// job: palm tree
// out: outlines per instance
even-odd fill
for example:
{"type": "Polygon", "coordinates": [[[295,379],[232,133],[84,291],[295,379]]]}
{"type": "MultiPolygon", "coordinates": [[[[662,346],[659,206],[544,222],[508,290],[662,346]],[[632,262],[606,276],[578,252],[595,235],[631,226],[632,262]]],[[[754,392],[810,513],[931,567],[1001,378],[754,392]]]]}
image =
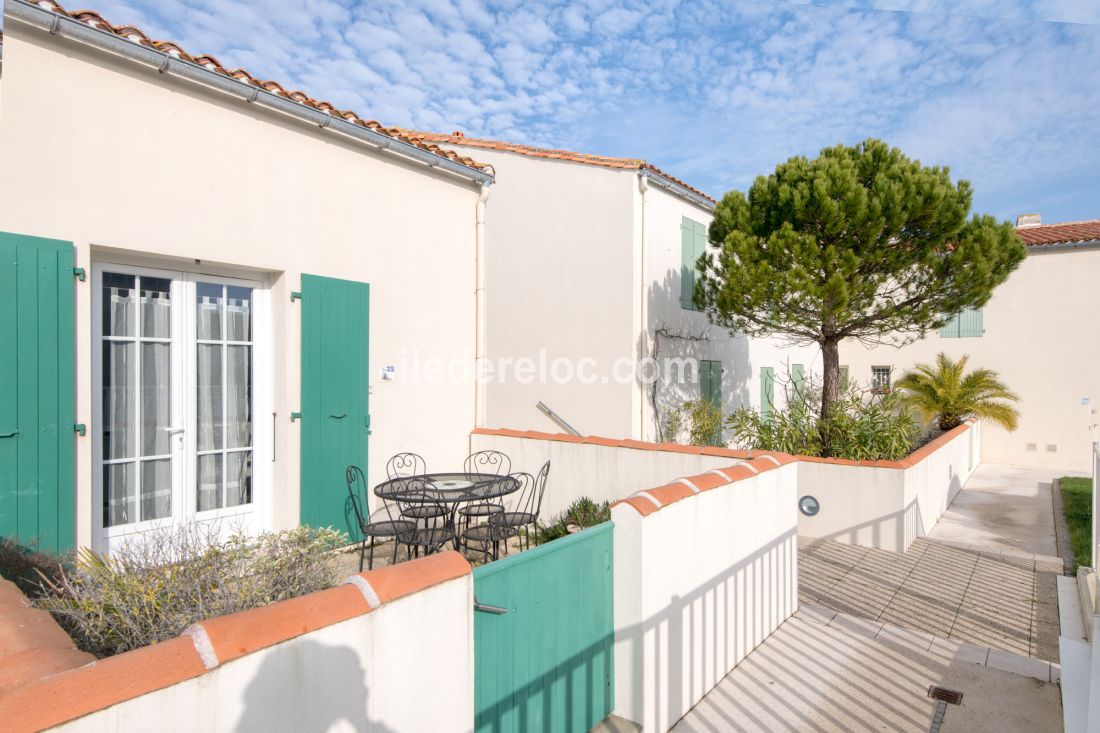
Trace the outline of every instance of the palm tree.
{"type": "Polygon", "coordinates": [[[942,352],[937,355],[935,367],[928,364],[918,364],[895,384],[905,400],[915,408],[926,422],[935,419],[940,430],[950,430],[972,417],[990,420],[1011,431],[1017,428],[1019,413],[1011,403],[1020,399],[1000,381],[996,372],[988,369],[976,369],[966,374],[967,355],[953,361],[942,352]]]}

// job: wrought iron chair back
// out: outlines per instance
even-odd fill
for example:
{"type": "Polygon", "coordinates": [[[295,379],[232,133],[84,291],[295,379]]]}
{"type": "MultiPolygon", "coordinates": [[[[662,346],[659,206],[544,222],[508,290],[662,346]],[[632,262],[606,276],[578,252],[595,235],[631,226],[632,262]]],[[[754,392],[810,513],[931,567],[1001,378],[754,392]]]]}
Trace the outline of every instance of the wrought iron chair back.
{"type": "Polygon", "coordinates": [[[402,532],[398,536],[399,541],[412,547],[415,554],[419,555],[419,548],[423,547],[426,554],[437,551],[442,545],[453,540],[455,536],[455,529],[450,519],[450,511],[447,503],[439,493],[433,488],[428,480],[420,476],[400,477],[403,484],[400,488],[399,505],[414,509],[428,509],[441,520],[441,524],[425,526],[402,532]]]}
{"type": "Polygon", "coordinates": [[[521,475],[525,478],[516,494],[515,512],[533,517],[533,521],[539,518],[548,478],[551,463],[547,461],[540,470],[537,476],[533,477],[529,474],[516,474],[517,477],[521,475]]]}
{"type": "Polygon", "coordinates": [[[368,567],[373,567],[374,546],[377,539],[393,538],[394,542],[391,564],[397,562],[397,550],[402,532],[415,527],[415,522],[408,521],[395,514],[393,504],[384,500],[381,504],[385,512],[385,518],[371,521],[367,507],[367,483],[363,472],[357,465],[348,465],[345,474],[348,496],[345,502],[345,517],[348,522],[349,535],[355,536],[350,521],[354,519],[361,534],[360,545],[360,571],[362,570],[364,558],[369,546],[369,560],[368,567]]]}
{"type": "Polygon", "coordinates": [[[388,460],[386,468],[388,479],[423,475],[427,472],[425,460],[419,455],[411,452],[405,452],[396,454],[388,460]]]}
{"type": "Polygon", "coordinates": [[[511,462],[509,457],[502,452],[491,450],[486,450],[473,453],[466,460],[464,464],[464,471],[467,475],[476,474],[496,474],[504,477],[511,473],[511,462]]]}

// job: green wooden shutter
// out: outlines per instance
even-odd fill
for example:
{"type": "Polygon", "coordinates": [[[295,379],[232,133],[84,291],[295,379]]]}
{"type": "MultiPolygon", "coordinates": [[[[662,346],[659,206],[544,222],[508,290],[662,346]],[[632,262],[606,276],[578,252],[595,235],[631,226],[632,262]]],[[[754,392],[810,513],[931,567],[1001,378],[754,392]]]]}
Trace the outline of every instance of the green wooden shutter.
{"type": "Polygon", "coordinates": [[[760,371],[760,414],[766,419],[770,419],[774,410],[774,368],[770,367],[762,367],[760,371]]]}
{"type": "Polygon", "coordinates": [[[367,472],[369,423],[368,398],[369,284],[309,275],[302,275],[302,284],[300,486],[300,523],[316,527],[327,526],[348,530],[354,540],[358,538],[358,529],[346,504],[348,495],[345,479],[346,466],[353,464],[367,472]]]}
{"type": "Polygon", "coordinates": [[[940,329],[939,334],[941,338],[958,338],[960,335],[960,319],[958,314],[956,314],[940,329]]]}
{"type": "Polygon", "coordinates": [[[700,364],[700,397],[721,408],[723,399],[722,390],[722,365],[720,361],[702,360],[700,364]]]}
{"type": "Polygon", "coordinates": [[[681,256],[681,303],[683,309],[695,310],[693,298],[695,278],[695,239],[694,222],[683,216],[681,228],[682,241],[681,256]]]}
{"type": "Polygon", "coordinates": [[[960,337],[979,337],[984,334],[982,309],[965,309],[957,316],[960,337]]]}
{"type": "Polygon", "coordinates": [[[842,390],[847,390],[849,383],[849,368],[846,364],[839,367],[840,376],[839,385],[842,390]]]}
{"type": "Polygon", "coordinates": [[[792,399],[802,403],[804,396],[804,365],[800,364],[793,364],[791,367],[791,374],[793,390],[792,399]]]}
{"type": "Polygon", "coordinates": [[[73,245],[68,242],[0,232],[0,372],[0,535],[43,551],[64,552],[74,548],[74,406],[75,390],[73,245]]]}

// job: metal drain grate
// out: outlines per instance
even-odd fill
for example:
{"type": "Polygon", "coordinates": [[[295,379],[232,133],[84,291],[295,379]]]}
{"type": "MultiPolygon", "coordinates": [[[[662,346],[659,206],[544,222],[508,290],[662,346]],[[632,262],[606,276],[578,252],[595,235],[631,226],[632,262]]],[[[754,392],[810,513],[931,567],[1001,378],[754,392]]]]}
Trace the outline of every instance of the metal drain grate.
{"type": "Polygon", "coordinates": [[[963,693],[955,690],[951,690],[943,687],[933,685],[928,688],[928,696],[934,699],[940,700],[948,703],[957,705],[961,703],[963,693]]]}

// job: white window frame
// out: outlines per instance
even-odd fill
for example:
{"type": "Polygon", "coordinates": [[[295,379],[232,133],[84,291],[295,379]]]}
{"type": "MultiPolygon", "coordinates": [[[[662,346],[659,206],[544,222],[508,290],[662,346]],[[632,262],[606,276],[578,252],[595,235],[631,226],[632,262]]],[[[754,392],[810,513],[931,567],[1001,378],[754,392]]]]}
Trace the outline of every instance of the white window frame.
{"type": "Polygon", "coordinates": [[[93,257],[91,305],[92,405],[92,548],[104,552],[139,534],[188,522],[216,523],[222,536],[237,530],[254,534],[272,527],[274,433],[271,310],[271,278],[207,270],[166,267],[163,262],[148,265],[136,259],[113,257],[101,259],[93,257]],[[102,394],[102,281],[104,271],[173,279],[173,310],[171,318],[173,341],[171,398],[173,427],[185,427],[181,443],[172,445],[173,469],[172,516],[105,528],[103,519],[102,394]],[[196,373],[196,320],[193,313],[196,285],[199,281],[251,288],[253,293],[252,311],[252,503],[198,512],[197,507],[196,408],[194,381],[196,373]]]}

